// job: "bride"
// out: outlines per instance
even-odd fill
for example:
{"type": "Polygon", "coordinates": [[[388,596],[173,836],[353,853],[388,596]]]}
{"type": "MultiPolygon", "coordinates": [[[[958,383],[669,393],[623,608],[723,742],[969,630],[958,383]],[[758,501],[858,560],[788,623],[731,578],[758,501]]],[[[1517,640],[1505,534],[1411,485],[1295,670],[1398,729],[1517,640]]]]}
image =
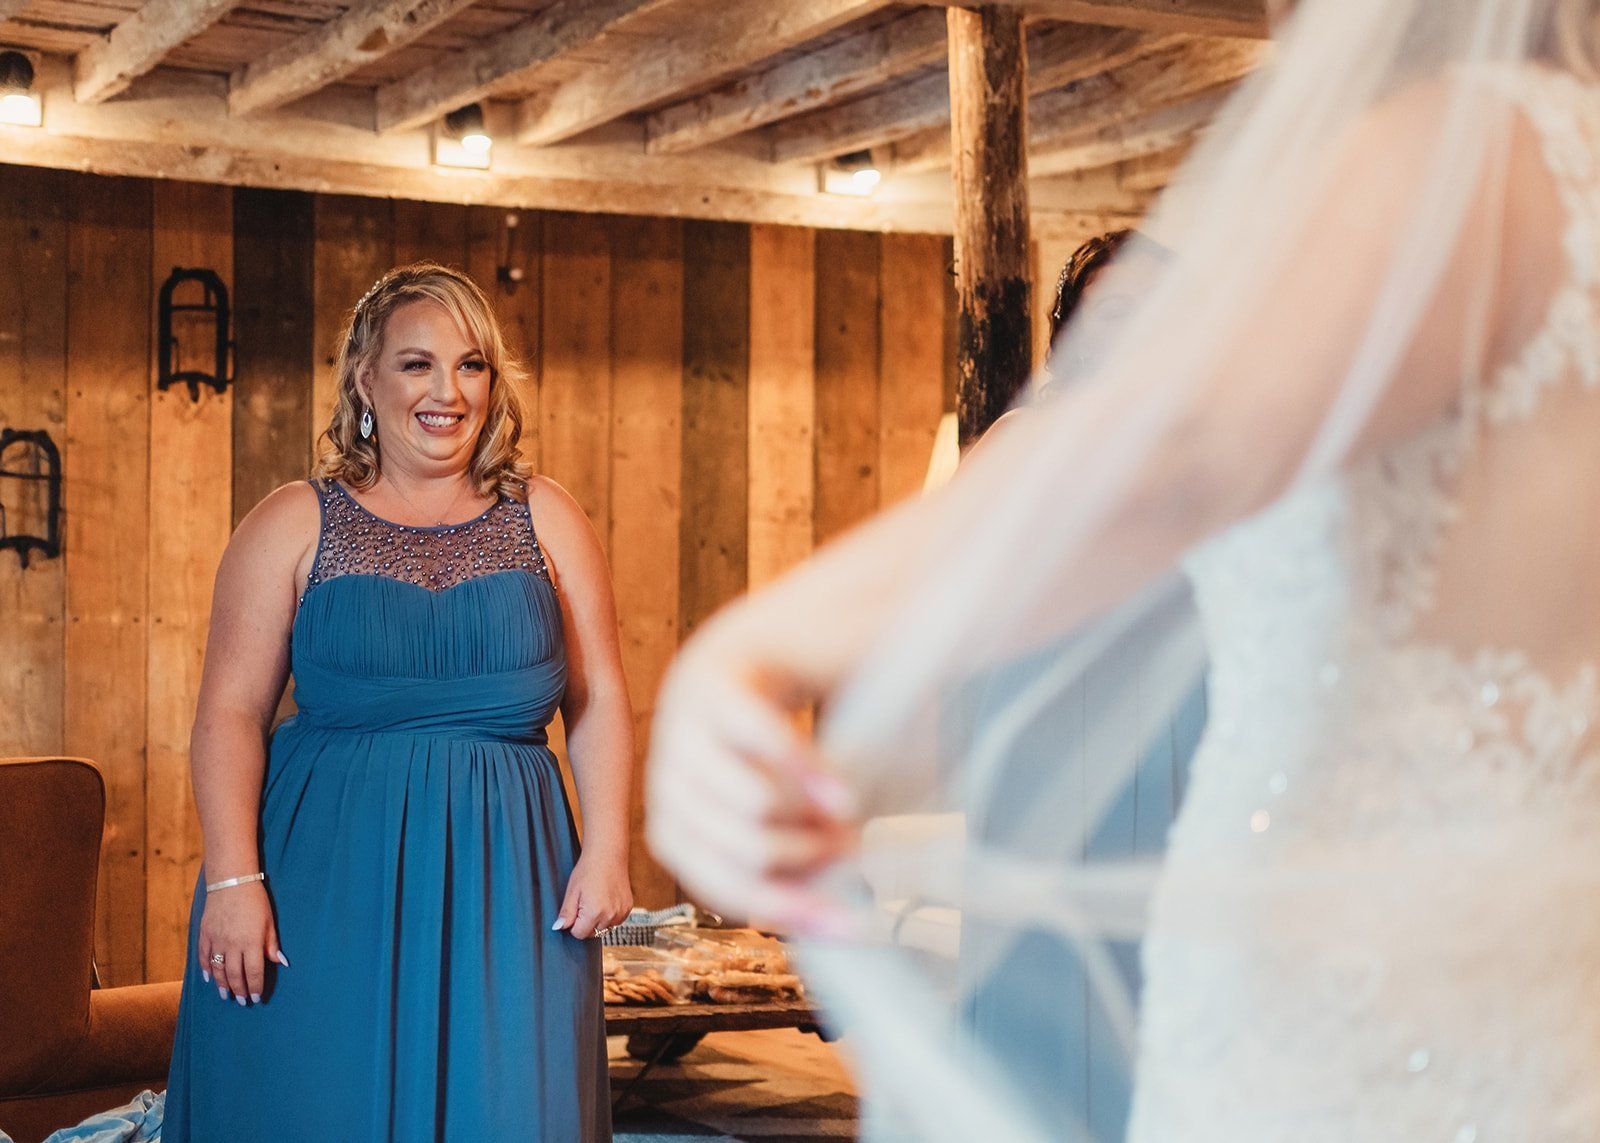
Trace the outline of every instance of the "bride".
{"type": "Polygon", "coordinates": [[[1593,1140],[1600,1129],[1600,497],[1600,117],[1595,0],[1303,0],[1279,31],[1276,60],[1234,99],[1150,224],[1178,254],[1116,330],[1067,329],[1064,338],[1105,338],[1096,375],[1060,385],[1006,424],[939,493],[891,511],[709,624],[682,652],[659,705],[650,771],[651,844],[691,890],[719,908],[766,918],[803,936],[814,984],[849,1039],[873,1104],[910,1139],[1061,1139],[1091,1132],[1055,1117],[1043,1073],[1070,1084],[1129,1055],[1136,1064],[1130,1137],[1140,1140],[1593,1140]],[[1210,658],[1211,717],[1162,871],[1097,858],[1092,828],[1126,783],[1148,726],[1204,655],[1210,658]],[[1060,966],[1069,948],[1089,985],[1083,1058],[1018,1068],[1029,1044],[1051,1042],[1034,1013],[1077,987],[1060,966]],[[959,917],[960,953],[952,974],[907,935],[939,909],[959,917]],[[1135,1039],[1132,1006],[1109,942],[1140,937],[1146,984],[1135,1039]],[[973,1014],[1002,981],[1016,1039],[1000,1052],[973,1014]],[[1142,664],[1114,686],[1083,684],[1111,648],[1134,648],[1142,664]],[[1193,583],[1203,632],[1190,631],[1174,601],[1179,568],[1193,583]],[[823,708],[814,738],[799,714],[823,708]]]}

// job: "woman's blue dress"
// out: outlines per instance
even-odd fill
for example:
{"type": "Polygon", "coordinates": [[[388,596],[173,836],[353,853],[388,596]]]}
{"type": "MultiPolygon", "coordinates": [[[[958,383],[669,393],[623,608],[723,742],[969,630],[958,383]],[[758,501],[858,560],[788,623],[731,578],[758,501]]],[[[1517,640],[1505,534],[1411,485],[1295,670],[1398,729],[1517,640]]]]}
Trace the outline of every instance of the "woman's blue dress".
{"type": "Polygon", "coordinates": [[[297,712],[272,734],[260,811],[261,858],[288,967],[268,966],[264,1003],[241,1008],[199,977],[197,946],[205,874],[197,885],[162,1137],[170,1143],[250,1143],[255,1140],[580,1143],[611,1138],[598,944],[552,930],[579,846],[547,728],[566,684],[561,609],[524,503],[505,496],[472,522],[435,528],[404,527],[371,515],[340,483],[314,483],[322,506],[322,533],[290,637],[297,712]]]}

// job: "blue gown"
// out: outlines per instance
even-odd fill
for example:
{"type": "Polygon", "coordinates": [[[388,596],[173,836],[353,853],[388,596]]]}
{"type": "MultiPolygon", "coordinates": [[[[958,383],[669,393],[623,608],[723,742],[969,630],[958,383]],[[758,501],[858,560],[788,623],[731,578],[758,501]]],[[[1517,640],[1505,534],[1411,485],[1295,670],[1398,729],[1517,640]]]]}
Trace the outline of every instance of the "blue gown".
{"type": "Polygon", "coordinates": [[[337,482],[316,487],[323,512],[318,551],[292,627],[291,650],[297,712],[272,734],[260,810],[261,857],[288,967],[268,966],[264,1003],[241,1008],[200,977],[196,955],[205,880],[197,883],[163,1134],[168,1143],[250,1143],[255,1140],[580,1143],[611,1138],[598,944],[552,930],[579,846],[547,731],[566,684],[561,612],[525,503],[505,496],[471,522],[435,528],[397,526],[368,512],[337,482]]]}

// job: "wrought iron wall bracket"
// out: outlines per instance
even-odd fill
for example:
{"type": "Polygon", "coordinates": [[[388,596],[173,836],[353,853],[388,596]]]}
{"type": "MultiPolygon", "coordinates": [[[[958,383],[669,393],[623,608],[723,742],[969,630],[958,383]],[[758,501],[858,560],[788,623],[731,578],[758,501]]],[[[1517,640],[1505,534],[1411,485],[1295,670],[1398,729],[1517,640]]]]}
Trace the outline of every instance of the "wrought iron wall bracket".
{"type": "Polygon", "coordinates": [[[193,400],[199,401],[201,385],[208,385],[220,395],[231,382],[230,357],[231,353],[229,296],[226,286],[215,272],[209,269],[175,268],[160,289],[159,306],[158,388],[163,391],[176,384],[186,385],[193,400]],[[173,329],[173,316],[178,313],[197,313],[209,315],[214,322],[214,366],[212,372],[178,369],[178,340],[173,329]],[[196,303],[176,303],[174,298],[177,288],[187,282],[196,282],[204,288],[204,300],[196,303]]]}
{"type": "Polygon", "coordinates": [[[61,550],[60,526],[61,510],[61,458],[58,448],[45,430],[19,430],[6,428],[0,430],[0,479],[14,479],[44,483],[46,490],[46,532],[44,536],[10,533],[4,507],[0,504],[0,550],[10,549],[16,551],[24,569],[29,565],[30,553],[38,551],[47,559],[59,557],[61,550]],[[5,467],[5,456],[12,447],[19,444],[30,445],[42,466],[36,463],[33,470],[16,470],[5,467]]]}

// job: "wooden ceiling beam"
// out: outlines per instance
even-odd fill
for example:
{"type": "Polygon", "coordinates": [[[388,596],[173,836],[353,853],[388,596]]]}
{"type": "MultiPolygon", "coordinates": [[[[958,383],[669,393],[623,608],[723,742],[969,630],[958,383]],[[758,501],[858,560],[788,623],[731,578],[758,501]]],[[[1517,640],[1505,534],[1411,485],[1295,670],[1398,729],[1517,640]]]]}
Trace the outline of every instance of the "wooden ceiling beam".
{"type": "Polygon", "coordinates": [[[670,153],[692,149],[854,96],[918,68],[941,61],[946,57],[946,16],[938,9],[921,9],[883,26],[851,37],[699,97],[661,109],[647,118],[647,149],[653,153],[670,153]]]}
{"type": "Polygon", "coordinates": [[[4,22],[19,14],[31,0],[0,0],[0,22],[4,22]]]}
{"type": "MultiPolygon", "coordinates": [[[[951,111],[948,72],[942,71],[850,102],[784,121],[770,129],[773,159],[779,162],[818,162],[843,154],[876,147],[934,128],[946,135],[951,111]]],[[[1129,30],[1066,25],[1037,30],[1028,39],[1028,83],[1030,92],[1043,91],[1113,69],[1179,42],[1170,38],[1146,36],[1129,30]]]]}
{"type": "Polygon", "coordinates": [[[381,132],[404,130],[425,124],[461,107],[527,80],[552,59],[594,39],[615,24],[664,0],[556,0],[555,4],[510,29],[487,38],[481,45],[454,53],[431,68],[378,89],[376,100],[377,129],[381,132]]]}
{"type": "MultiPolygon", "coordinates": [[[[1190,40],[1136,61],[1116,71],[1088,77],[1066,87],[1034,95],[1030,102],[1030,154],[1062,149],[1089,135],[1174,103],[1180,103],[1242,78],[1265,61],[1271,46],[1263,41],[1231,40],[1190,40]]],[[[938,127],[899,139],[890,151],[888,165],[897,172],[912,173],[948,167],[950,159],[948,130],[938,127]]]]}
{"type": "Polygon", "coordinates": [[[1233,84],[1224,84],[1193,98],[1152,111],[1119,124],[1074,136],[1063,137],[1052,146],[1030,150],[1030,168],[1036,176],[1045,177],[1092,169],[1172,150],[1182,145],[1211,122],[1233,90],[1233,84]]]}
{"type": "Polygon", "coordinates": [[[239,0],[151,0],[104,36],[78,53],[74,61],[74,97],[81,103],[99,103],[121,93],[136,79],[154,69],[175,48],[205,31],[238,4],[239,0]]]}
{"type": "Polygon", "coordinates": [[[1156,192],[1166,188],[1192,151],[1196,138],[1192,136],[1167,150],[1123,161],[1117,168],[1116,177],[1121,185],[1134,192],[1156,192]]]}
{"type": "Polygon", "coordinates": [[[234,71],[230,79],[229,110],[240,116],[281,107],[318,90],[412,42],[475,2],[471,0],[363,0],[322,26],[288,42],[234,71]]]}
{"type": "Polygon", "coordinates": [[[722,6],[701,8],[685,15],[670,40],[652,38],[619,47],[606,61],[586,68],[573,79],[527,100],[521,109],[518,142],[548,146],[682,92],[712,84],[887,6],[888,0],[731,0],[722,6]]]}
{"type": "MultiPolygon", "coordinates": [[[[1020,9],[1030,16],[1088,24],[1096,24],[1192,35],[1267,38],[1269,27],[1264,0],[981,0],[981,4],[1020,9]]],[[[961,6],[970,6],[966,0],[952,0],[961,6]]]]}

